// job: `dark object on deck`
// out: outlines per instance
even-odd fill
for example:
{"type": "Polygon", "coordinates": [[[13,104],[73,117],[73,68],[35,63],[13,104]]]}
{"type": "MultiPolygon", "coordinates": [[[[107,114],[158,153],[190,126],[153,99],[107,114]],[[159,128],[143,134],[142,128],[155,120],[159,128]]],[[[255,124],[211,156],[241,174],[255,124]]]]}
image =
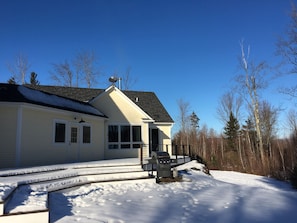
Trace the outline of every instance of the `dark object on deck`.
{"type": "Polygon", "coordinates": [[[152,152],[152,163],[154,163],[158,166],[156,167],[157,173],[156,182],[158,183],[160,182],[160,178],[173,178],[173,174],[171,170],[171,161],[170,157],[168,153],[163,151],[155,151],[157,152],[152,152]]]}

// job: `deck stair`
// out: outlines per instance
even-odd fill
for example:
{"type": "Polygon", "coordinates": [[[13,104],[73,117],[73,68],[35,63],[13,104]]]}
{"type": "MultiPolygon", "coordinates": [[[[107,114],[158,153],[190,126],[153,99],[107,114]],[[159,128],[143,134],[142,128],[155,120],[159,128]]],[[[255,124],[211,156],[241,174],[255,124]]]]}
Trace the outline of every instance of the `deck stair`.
{"type": "Polygon", "coordinates": [[[111,182],[128,180],[149,179],[148,173],[142,169],[141,165],[134,161],[128,162],[93,162],[77,164],[71,164],[55,166],[49,166],[44,168],[20,169],[9,171],[0,171],[0,223],[22,222],[39,223],[46,223],[50,222],[50,205],[48,201],[51,192],[67,189],[76,188],[76,187],[92,183],[111,182]]]}

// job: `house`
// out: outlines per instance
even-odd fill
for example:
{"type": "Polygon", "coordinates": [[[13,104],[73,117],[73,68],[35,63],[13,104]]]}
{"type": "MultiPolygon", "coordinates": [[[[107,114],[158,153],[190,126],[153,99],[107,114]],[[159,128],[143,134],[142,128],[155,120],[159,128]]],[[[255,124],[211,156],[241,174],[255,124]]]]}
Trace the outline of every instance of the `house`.
{"type": "Polygon", "coordinates": [[[95,89],[49,86],[14,85],[0,83],[0,168],[6,168],[74,162],[108,159],[140,157],[140,148],[142,147],[144,157],[149,157],[151,152],[159,150],[168,151],[171,155],[171,129],[174,122],[157,97],[153,92],[129,91],[122,91],[113,85],[106,89],[95,89]]]}

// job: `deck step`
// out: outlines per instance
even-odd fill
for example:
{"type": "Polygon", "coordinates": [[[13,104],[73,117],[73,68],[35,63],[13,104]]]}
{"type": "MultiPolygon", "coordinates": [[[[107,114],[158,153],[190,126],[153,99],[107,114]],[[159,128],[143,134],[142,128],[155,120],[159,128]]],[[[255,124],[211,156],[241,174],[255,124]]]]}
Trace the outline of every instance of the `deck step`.
{"type": "MultiPolygon", "coordinates": [[[[30,178],[23,180],[10,198],[10,200],[2,205],[3,210],[1,215],[12,215],[33,212],[45,211],[48,207],[48,193],[55,191],[79,186],[91,183],[109,182],[148,178],[148,174],[139,166],[135,165],[136,166],[120,167],[113,166],[113,167],[90,168],[92,169],[87,168],[80,170],[77,174],[69,173],[66,174],[60,173],[56,176],[52,173],[51,177],[45,175],[37,176],[34,180],[30,178]]],[[[0,223],[2,223],[1,218],[0,219],[0,223]]]]}
{"type": "Polygon", "coordinates": [[[23,186],[19,186],[12,196],[10,200],[6,205],[4,214],[13,214],[30,212],[35,211],[43,211],[47,209],[47,191],[37,191],[33,189],[32,189],[30,185],[21,185],[23,186]]]}
{"type": "Polygon", "coordinates": [[[104,162],[100,163],[96,162],[92,163],[72,164],[50,167],[39,167],[36,169],[21,169],[1,172],[0,177],[3,181],[0,193],[0,223],[12,222],[16,223],[21,222],[39,222],[37,223],[49,222],[49,194],[53,192],[64,190],[71,190],[83,185],[95,183],[104,183],[120,181],[145,179],[149,179],[148,173],[142,169],[141,165],[134,162],[118,163],[120,164],[104,162]],[[20,176],[22,176],[20,181],[20,176]]]}

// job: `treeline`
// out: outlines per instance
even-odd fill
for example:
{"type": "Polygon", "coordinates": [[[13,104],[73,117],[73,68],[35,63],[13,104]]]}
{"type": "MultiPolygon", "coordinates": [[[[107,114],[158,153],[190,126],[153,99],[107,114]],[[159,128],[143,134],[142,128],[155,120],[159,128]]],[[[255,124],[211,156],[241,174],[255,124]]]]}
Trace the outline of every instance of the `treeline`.
{"type": "Polygon", "coordinates": [[[258,142],[255,131],[241,129],[240,134],[234,139],[235,143],[234,147],[230,145],[228,138],[224,134],[218,135],[213,129],[209,129],[205,126],[197,131],[192,131],[186,134],[179,132],[173,137],[173,147],[177,146],[178,154],[183,154],[188,155],[194,158],[201,157],[207,164],[210,169],[229,170],[255,174],[276,177],[274,178],[285,180],[290,180],[296,176],[297,160],[297,127],[288,138],[281,139],[279,138],[275,138],[271,140],[269,145],[265,145],[264,162],[262,162],[258,142]]]}
{"type": "MultiPolygon", "coordinates": [[[[178,103],[180,114],[179,120],[180,128],[173,138],[173,146],[177,145],[178,153],[193,156],[199,156],[208,164],[209,168],[224,170],[233,170],[262,175],[269,175],[279,179],[291,180],[297,188],[297,113],[295,110],[287,111],[279,106],[275,106],[269,101],[262,96],[272,80],[285,75],[297,74],[297,11],[296,7],[292,2],[292,9],[290,17],[290,23],[282,37],[279,37],[276,43],[276,53],[280,60],[278,64],[269,64],[265,61],[258,62],[253,61],[250,55],[251,50],[250,46],[246,46],[242,40],[240,43],[239,65],[240,69],[234,78],[229,90],[220,99],[217,108],[217,115],[224,125],[224,127],[219,135],[212,129],[208,129],[207,126],[199,127],[199,119],[195,112],[189,113],[189,103],[180,100],[178,103]],[[278,127],[285,124],[287,131],[286,136],[281,136],[278,131],[278,127]],[[287,114],[287,123],[279,123],[279,117],[282,112],[287,114]]],[[[279,86],[279,92],[291,98],[293,101],[297,99],[297,86],[287,82],[288,86],[279,86]]]]}
{"type": "MultiPolygon", "coordinates": [[[[76,53],[72,58],[65,59],[64,61],[56,63],[51,63],[51,68],[49,71],[48,78],[54,85],[72,87],[81,87],[85,86],[89,88],[96,86],[101,78],[105,76],[104,72],[99,64],[98,57],[94,51],[85,50],[81,50],[76,53]]],[[[7,65],[8,70],[11,75],[7,82],[10,84],[24,84],[39,85],[40,83],[37,77],[39,75],[35,72],[30,72],[30,78],[29,83],[27,77],[30,69],[32,71],[32,66],[28,58],[25,54],[20,53],[15,56],[15,59],[7,65]]],[[[131,76],[131,68],[129,65],[125,71],[120,76],[116,71],[110,75],[116,78],[113,80],[121,80],[121,88],[125,90],[129,89],[136,83],[136,79],[131,76]]]]}

